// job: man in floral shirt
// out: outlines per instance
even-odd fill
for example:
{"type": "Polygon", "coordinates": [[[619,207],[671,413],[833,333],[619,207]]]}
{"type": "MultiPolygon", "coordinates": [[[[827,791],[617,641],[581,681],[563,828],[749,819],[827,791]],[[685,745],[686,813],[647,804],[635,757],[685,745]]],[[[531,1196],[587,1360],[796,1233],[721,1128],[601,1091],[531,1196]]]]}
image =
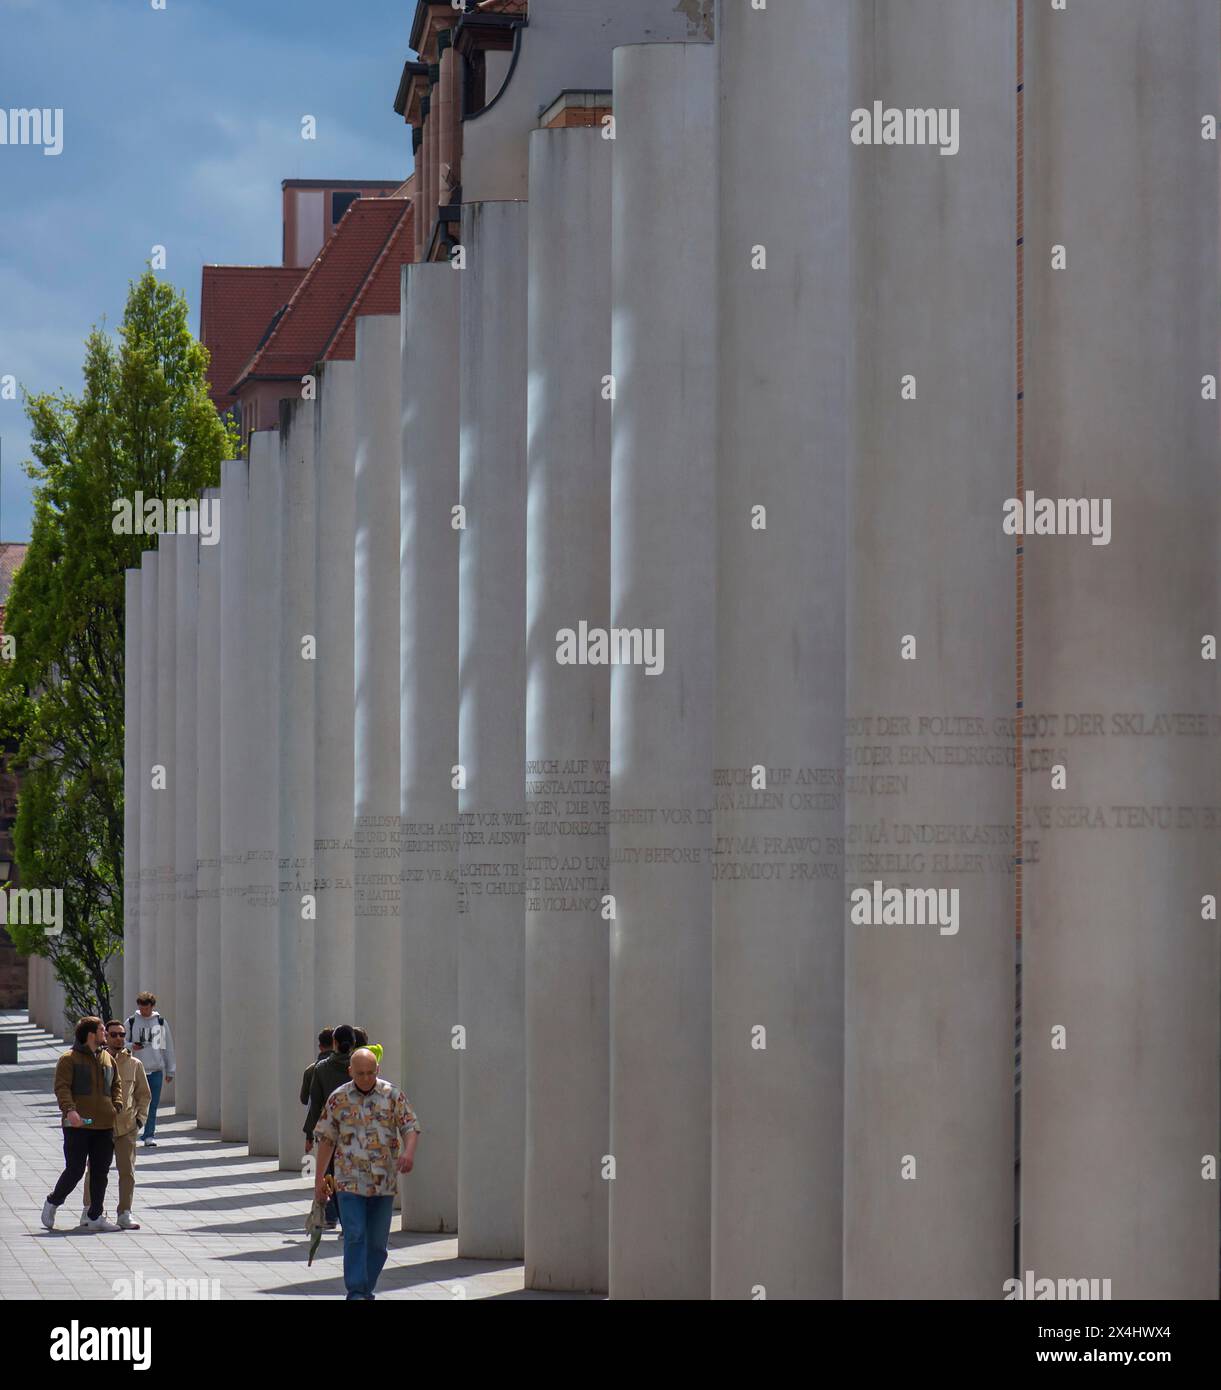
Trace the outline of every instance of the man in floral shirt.
{"type": "Polygon", "coordinates": [[[420,1126],[408,1099],[399,1088],[378,1077],[378,1060],[368,1048],[354,1050],[349,1069],[351,1080],[331,1093],[315,1126],[314,1137],[318,1144],[315,1196],[325,1201],[325,1177],[332,1154],[344,1241],[344,1277],[348,1300],[373,1299],[376,1282],[386,1261],[397,1174],[411,1172],[420,1126]]]}

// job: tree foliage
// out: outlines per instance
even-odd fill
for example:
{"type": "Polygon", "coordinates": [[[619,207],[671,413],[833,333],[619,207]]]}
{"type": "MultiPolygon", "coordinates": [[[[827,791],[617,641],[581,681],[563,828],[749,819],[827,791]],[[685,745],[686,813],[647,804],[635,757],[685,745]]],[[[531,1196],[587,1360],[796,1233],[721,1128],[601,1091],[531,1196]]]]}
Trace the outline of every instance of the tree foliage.
{"type": "Polygon", "coordinates": [[[97,328],[87,337],[81,396],[58,393],[26,396],[35,459],[25,469],[37,483],[31,541],[9,594],[5,628],[16,640],[15,658],[0,670],[0,732],[17,746],[10,763],[21,779],[14,839],[15,859],[22,887],[63,889],[63,930],[55,937],[39,926],[10,923],[8,929],[20,951],[49,957],[66,992],[68,1010],[113,1017],[105,966],[123,940],[124,569],[139,566],[141,550],[156,542],[146,536],[116,533],[114,504],[122,499],[190,497],[219,482],[220,460],[233,455],[234,440],[207,397],[207,352],[189,331],[186,299],[149,270],[131,285],[117,342],[97,328]]]}

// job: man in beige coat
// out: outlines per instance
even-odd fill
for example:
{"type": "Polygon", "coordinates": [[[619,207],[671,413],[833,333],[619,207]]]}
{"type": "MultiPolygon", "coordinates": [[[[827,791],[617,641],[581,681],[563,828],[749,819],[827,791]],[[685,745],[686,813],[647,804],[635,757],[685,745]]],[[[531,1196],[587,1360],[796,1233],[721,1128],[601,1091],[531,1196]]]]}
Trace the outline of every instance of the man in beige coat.
{"type": "MultiPolygon", "coordinates": [[[[151,1090],[143,1064],[125,1045],[126,1031],[122,1021],[110,1020],[106,1030],[106,1047],[117,1066],[122,1084],[122,1105],[115,1118],[114,1131],[114,1150],[119,1176],[117,1222],[120,1229],[139,1230],[139,1224],[134,1221],[131,1210],[134,1193],[137,1134],[145,1122],[151,1102],[151,1090]]],[[[90,1198],[89,1176],[86,1172],[84,1196],[85,1212],[81,1224],[86,1222],[90,1198]]]]}

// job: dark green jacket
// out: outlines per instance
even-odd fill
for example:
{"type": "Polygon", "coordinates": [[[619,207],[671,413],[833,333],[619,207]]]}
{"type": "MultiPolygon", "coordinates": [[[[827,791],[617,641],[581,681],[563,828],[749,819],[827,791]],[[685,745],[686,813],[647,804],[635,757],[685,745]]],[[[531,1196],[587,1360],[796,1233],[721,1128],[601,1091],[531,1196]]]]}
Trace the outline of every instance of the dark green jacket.
{"type": "Polygon", "coordinates": [[[315,1064],[311,1084],[309,1109],[304,1127],[305,1136],[312,1141],[314,1137],[314,1128],[328,1098],[333,1091],[350,1080],[349,1069],[352,1054],[341,1055],[333,1052],[315,1064]]]}
{"type": "Polygon", "coordinates": [[[300,1103],[309,1106],[313,1073],[317,1064],[331,1054],[327,1052],[320,1052],[314,1062],[309,1065],[304,1071],[300,1093],[300,1103]]]}

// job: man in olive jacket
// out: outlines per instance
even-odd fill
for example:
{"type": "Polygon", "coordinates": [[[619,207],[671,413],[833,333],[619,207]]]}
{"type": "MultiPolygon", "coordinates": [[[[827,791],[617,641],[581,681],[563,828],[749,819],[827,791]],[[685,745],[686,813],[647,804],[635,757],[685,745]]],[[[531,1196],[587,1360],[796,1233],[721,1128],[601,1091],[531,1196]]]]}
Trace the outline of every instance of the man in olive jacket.
{"type": "MultiPolygon", "coordinates": [[[[110,1020],[106,1026],[106,1047],[118,1070],[123,1089],[123,1104],[117,1115],[113,1133],[115,1158],[119,1176],[119,1190],[116,1218],[120,1230],[140,1230],[140,1225],[133,1219],[131,1207],[134,1195],[137,1132],[145,1123],[151,1103],[151,1089],[143,1064],[125,1045],[125,1025],[120,1020],[110,1020]]],[[[84,1185],[84,1210],[80,1225],[87,1226],[91,1193],[91,1175],[86,1171],[84,1185]]]]}
{"type": "Polygon", "coordinates": [[[104,1028],[101,1018],[87,1015],[76,1025],[74,1046],[59,1057],[54,1075],[54,1093],[61,1110],[64,1133],[65,1169],[45,1203],[40,1220],[49,1231],[54,1225],[56,1212],[81,1180],[87,1165],[91,1173],[91,1200],[84,1229],[97,1232],[121,1229],[104,1219],[103,1208],[109,1169],[114,1152],[113,1131],[123,1101],[122,1084],[118,1068],[104,1046],[104,1028]]]}

